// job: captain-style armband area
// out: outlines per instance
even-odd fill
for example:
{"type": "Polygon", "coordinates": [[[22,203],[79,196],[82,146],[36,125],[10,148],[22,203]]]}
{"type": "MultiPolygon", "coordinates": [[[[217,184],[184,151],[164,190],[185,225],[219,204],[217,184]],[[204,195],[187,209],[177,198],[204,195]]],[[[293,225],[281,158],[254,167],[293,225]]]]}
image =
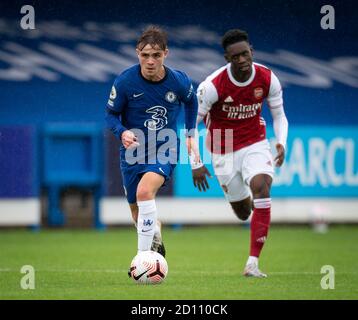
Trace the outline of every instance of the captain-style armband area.
{"type": "Polygon", "coordinates": [[[204,165],[201,161],[197,162],[195,160],[195,155],[191,154],[189,157],[192,170],[198,169],[199,168],[203,166],[204,165]]]}

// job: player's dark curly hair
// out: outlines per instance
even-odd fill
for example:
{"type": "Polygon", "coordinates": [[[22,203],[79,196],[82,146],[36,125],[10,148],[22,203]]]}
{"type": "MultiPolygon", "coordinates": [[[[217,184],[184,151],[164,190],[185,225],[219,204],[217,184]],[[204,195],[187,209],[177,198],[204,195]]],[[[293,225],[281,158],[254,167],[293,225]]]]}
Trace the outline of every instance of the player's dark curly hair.
{"type": "Polygon", "coordinates": [[[154,25],[150,25],[145,29],[140,37],[137,42],[137,46],[136,46],[139,50],[143,50],[144,47],[149,43],[152,47],[157,46],[164,51],[167,47],[167,33],[159,27],[154,25]]]}
{"type": "Polygon", "coordinates": [[[241,41],[245,41],[249,43],[249,38],[247,32],[239,29],[231,29],[226,32],[222,38],[222,46],[225,51],[228,46],[241,41]]]}

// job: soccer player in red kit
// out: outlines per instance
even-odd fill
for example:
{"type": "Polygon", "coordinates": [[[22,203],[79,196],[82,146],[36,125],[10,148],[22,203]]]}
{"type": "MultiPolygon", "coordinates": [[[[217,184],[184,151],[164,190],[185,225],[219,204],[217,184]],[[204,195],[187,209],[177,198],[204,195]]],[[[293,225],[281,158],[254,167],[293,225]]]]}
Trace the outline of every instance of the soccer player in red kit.
{"type": "MultiPolygon", "coordinates": [[[[288,123],[283,108],[282,89],[279,81],[275,74],[267,67],[253,62],[253,54],[246,31],[237,29],[227,31],[222,39],[222,45],[225,52],[225,58],[228,63],[211,74],[199,86],[197,92],[199,104],[197,124],[203,119],[207,128],[207,145],[211,153],[213,168],[226,197],[239,219],[248,220],[253,207],[253,215],[251,221],[250,253],[244,271],[244,276],[267,277],[264,273],[259,270],[258,259],[267,237],[270,224],[271,201],[270,192],[274,170],[274,165],[280,166],[284,163],[286,141],[288,130],[288,123]],[[268,104],[273,120],[274,133],[277,140],[276,148],[277,154],[274,160],[271,152],[269,143],[266,137],[266,127],[265,120],[260,116],[265,99],[268,104]]],[[[198,189],[205,191],[208,186],[206,175],[211,175],[203,164],[192,161],[193,182],[198,189]]]]}

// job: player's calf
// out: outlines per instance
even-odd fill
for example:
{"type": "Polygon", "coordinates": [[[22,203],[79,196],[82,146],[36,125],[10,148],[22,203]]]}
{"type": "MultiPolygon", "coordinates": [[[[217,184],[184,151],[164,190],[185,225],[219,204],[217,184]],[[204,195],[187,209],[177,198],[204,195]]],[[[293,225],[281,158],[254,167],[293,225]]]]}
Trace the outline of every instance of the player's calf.
{"type": "Polygon", "coordinates": [[[251,198],[248,198],[241,201],[234,202],[230,202],[232,208],[234,212],[239,219],[243,221],[246,221],[249,217],[252,211],[252,202],[251,198]]]}

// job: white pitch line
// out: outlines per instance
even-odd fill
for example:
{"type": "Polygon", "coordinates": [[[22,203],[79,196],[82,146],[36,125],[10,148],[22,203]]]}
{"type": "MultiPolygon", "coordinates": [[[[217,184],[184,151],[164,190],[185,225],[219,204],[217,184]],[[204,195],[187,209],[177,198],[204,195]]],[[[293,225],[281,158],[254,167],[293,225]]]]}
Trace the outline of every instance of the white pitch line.
{"type": "MultiPolygon", "coordinates": [[[[60,272],[67,273],[125,273],[129,270],[125,269],[36,269],[35,267],[35,272],[57,272],[62,273],[60,272]]],[[[269,272],[269,275],[321,275],[321,273],[319,272],[292,271],[288,272],[282,271],[277,271],[275,272],[269,272]]],[[[232,272],[214,271],[210,272],[190,270],[190,274],[197,274],[208,275],[217,274],[219,275],[228,274],[232,275],[232,272]]],[[[0,272],[20,272],[20,268],[18,269],[4,268],[0,268],[0,272]]],[[[335,272],[336,275],[353,274],[357,274],[358,272],[335,272]]],[[[183,271],[174,271],[170,270],[170,273],[173,274],[180,273],[182,275],[183,271]]],[[[238,274],[242,274],[239,271],[238,274]]]]}

